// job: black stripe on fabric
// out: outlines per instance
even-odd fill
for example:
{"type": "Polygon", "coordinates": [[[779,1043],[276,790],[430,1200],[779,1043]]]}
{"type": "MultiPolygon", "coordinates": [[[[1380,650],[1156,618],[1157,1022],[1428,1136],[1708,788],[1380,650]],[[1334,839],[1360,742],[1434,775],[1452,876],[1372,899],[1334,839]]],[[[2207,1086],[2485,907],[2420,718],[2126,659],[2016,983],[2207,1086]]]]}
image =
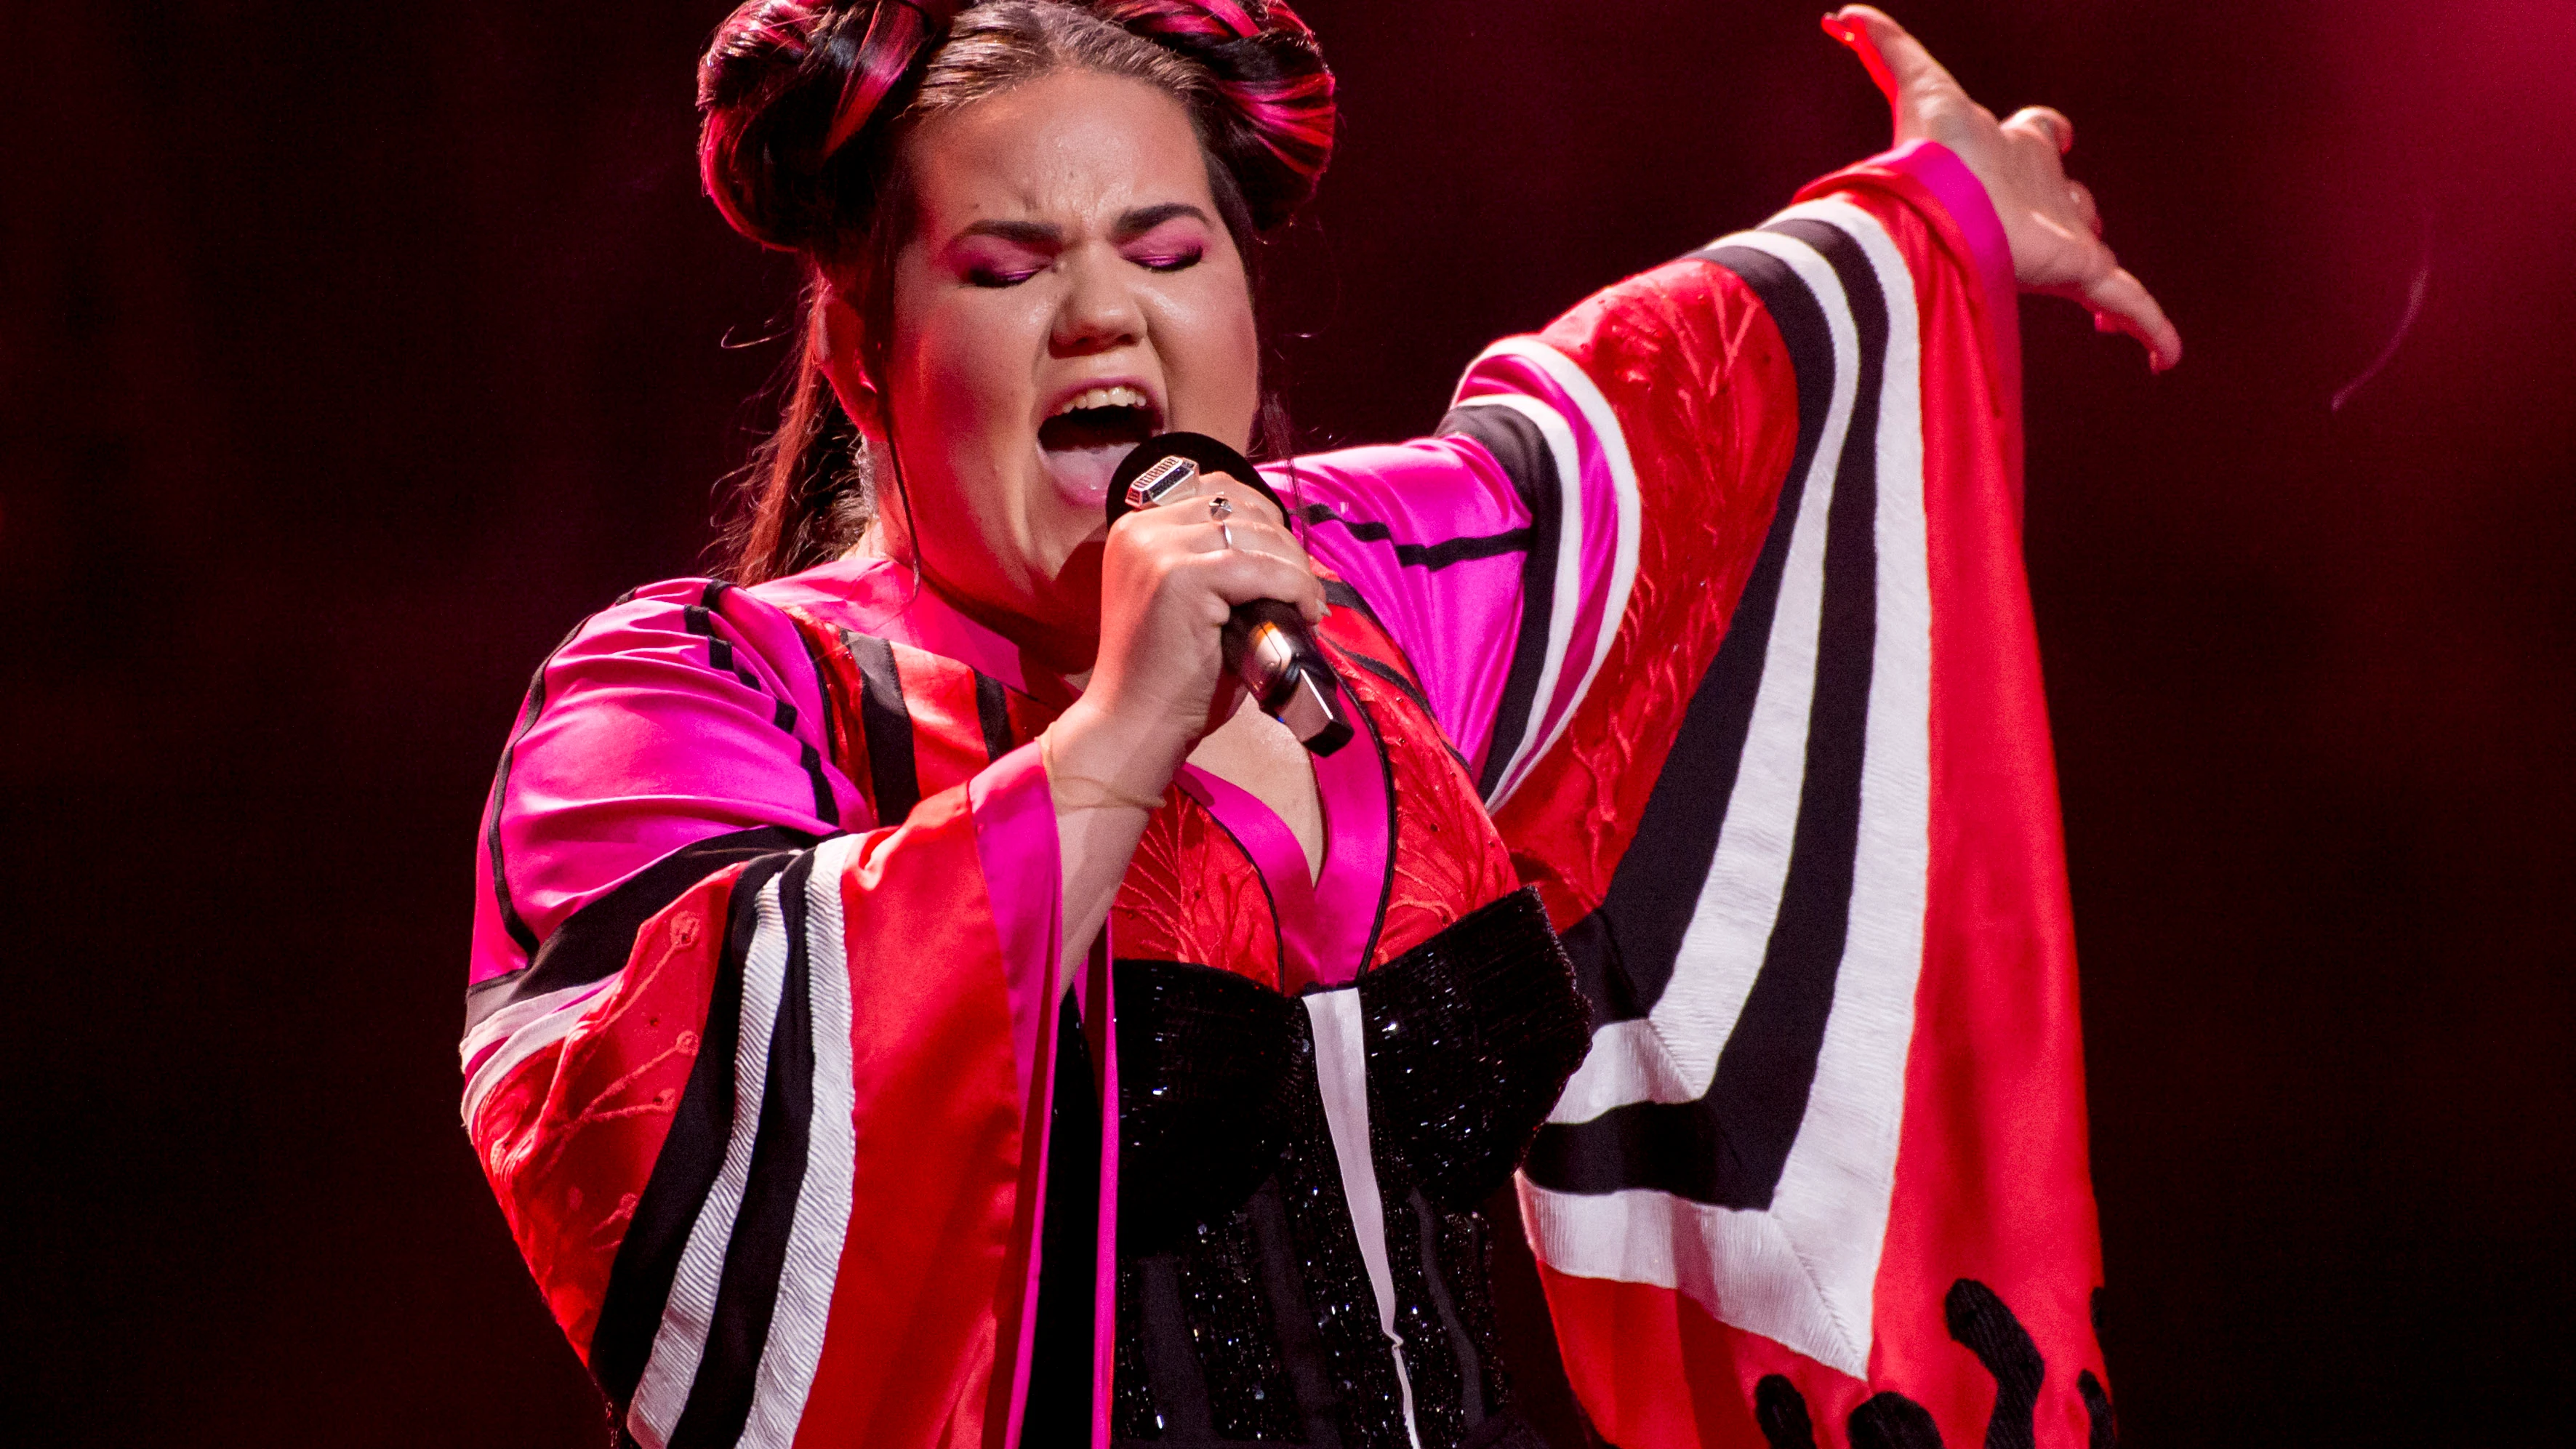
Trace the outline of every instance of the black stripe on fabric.
{"type": "Polygon", "coordinates": [[[714,614],[731,585],[711,579],[701,592],[699,603],[684,608],[683,615],[688,631],[708,640],[710,667],[720,672],[728,673],[748,688],[766,693],[761,681],[737,660],[733,645],[715,632],[713,625],[714,614]]]}
{"type": "Polygon", "coordinates": [[[900,825],[920,799],[913,729],[890,644],[879,638],[844,630],[841,636],[860,672],[863,685],[859,705],[879,827],[900,825]]]}
{"type": "Polygon", "coordinates": [[[1016,747],[1009,717],[1006,687],[996,679],[976,671],[974,678],[978,719],[989,762],[996,761],[1016,747]]]}
{"type": "Polygon", "coordinates": [[[711,992],[698,1052],[669,1129],[614,1260],[588,1355],[591,1370],[622,1422],[648,1360],[682,1252],[721,1167],[733,1125],[744,964],[756,928],[759,891],[792,859],[784,853],[753,860],[735,881],[728,904],[725,940],[711,992]]]}
{"type": "Polygon", "coordinates": [[[1565,934],[1566,945],[1594,1006],[1596,1024],[1645,1016],[1665,990],[1715,853],[1734,788],[1765,663],[1788,552],[1835,388],[1836,357],[1824,309],[1789,265],[1766,252],[1736,246],[1699,254],[1733,271],[1752,288],[1784,338],[1796,380],[1798,430],[1770,528],[1713,661],[1694,693],[1629,846],[1617,866],[1601,907],[1565,934]]]}
{"type": "Polygon", "coordinates": [[[708,877],[743,859],[809,848],[822,838],[790,827],[772,825],[714,836],[672,851],[574,913],[547,939],[528,968],[476,985],[468,990],[468,1029],[505,1005],[539,994],[601,980],[625,967],[632,955],[638,931],[647,920],[708,877]]]}
{"type": "Polygon", "coordinates": [[[768,1054],[767,1073],[743,1198],[726,1251],[705,1347],[685,1406],[670,1438],[670,1449],[708,1449],[737,1442],[753,1405],[759,1363],[768,1341],[796,1207],[807,1171],[816,1047],[812,1020],[808,890],[815,856],[809,851],[797,854],[780,877],[781,919],[788,952],[768,1054]]]}
{"type": "MultiPolygon", "coordinates": [[[[838,802],[829,782],[822,752],[812,744],[800,740],[800,765],[806,772],[815,795],[818,818],[836,827],[841,824],[838,802]]],[[[835,738],[832,691],[821,651],[824,645],[808,631],[800,628],[796,633],[805,646],[815,694],[822,717],[820,735],[826,742],[835,738]]]]}
{"type": "Polygon", "coordinates": [[[811,743],[799,740],[800,766],[806,774],[814,794],[815,811],[818,819],[837,827],[839,823],[838,806],[828,781],[819,749],[811,743]]]}
{"type": "Polygon", "coordinates": [[[1512,408],[1489,404],[1454,408],[1439,424],[1438,435],[1465,435],[1484,447],[1511,480],[1532,520],[1522,571],[1522,610],[1512,660],[1497,707],[1478,786],[1479,796],[1490,803],[1511,760],[1529,731],[1538,682],[1545,665],[1553,611],[1559,604],[1554,595],[1561,538],[1562,487],[1552,450],[1535,423],[1512,408]]]}
{"type": "MultiPolygon", "coordinates": [[[[1733,1209],[1768,1208],[1803,1120],[1847,939],[1856,861],[1868,708],[1876,644],[1876,449],[1889,319],[1871,266],[1855,241],[1823,223],[1792,221],[1771,228],[1811,245],[1832,265],[1855,323],[1858,347],[1855,407],[1838,459],[1827,520],[1817,658],[1794,843],[1762,965],[1721,1051],[1709,1091],[1689,1104],[1637,1103],[1614,1108],[1591,1121],[1543,1128],[1526,1165],[1532,1181],[1560,1192],[1597,1193],[1644,1188],[1733,1209]]],[[[1734,267],[1737,249],[1721,249],[1709,259],[1734,267]]]]}
{"type": "MultiPolygon", "coordinates": [[[[1491,535],[1464,536],[1429,545],[1412,542],[1392,542],[1392,548],[1400,565],[1437,571],[1457,563],[1525,551],[1529,545],[1532,532],[1526,527],[1491,535]]],[[[1355,539],[1366,542],[1390,542],[1393,536],[1390,526],[1382,522],[1347,519],[1325,504],[1308,504],[1301,515],[1308,526],[1329,523],[1342,527],[1355,539]]]]}

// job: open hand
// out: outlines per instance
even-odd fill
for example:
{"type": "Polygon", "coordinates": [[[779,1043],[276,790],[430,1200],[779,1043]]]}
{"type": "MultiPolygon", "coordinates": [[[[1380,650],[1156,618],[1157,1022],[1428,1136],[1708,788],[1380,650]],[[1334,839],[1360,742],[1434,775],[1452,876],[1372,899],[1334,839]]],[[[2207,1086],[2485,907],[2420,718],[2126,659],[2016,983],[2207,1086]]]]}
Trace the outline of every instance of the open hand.
{"type": "Polygon", "coordinates": [[[2126,332],[2144,344],[2155,370],[2170,368],[2181,358],[2181,338],[2154,298],[2100,240],[2101,220],[2090,190],[2065,174],[2062,158],[2074,142],[2072,122],[2048,107],[2026,107],[1999,123],[1992,112],[1972,99],[1922,45],[1886,14],[1868,5],[1849,5],[1831,18],[1864,33],[1883,59],[1892,81],[1896,141],[1933,140],[1955,153],[1982,182],[2007,234],[2017,280],[2023,289],[2076,300],[2092,311],[2099,330],[2126,332]]]}

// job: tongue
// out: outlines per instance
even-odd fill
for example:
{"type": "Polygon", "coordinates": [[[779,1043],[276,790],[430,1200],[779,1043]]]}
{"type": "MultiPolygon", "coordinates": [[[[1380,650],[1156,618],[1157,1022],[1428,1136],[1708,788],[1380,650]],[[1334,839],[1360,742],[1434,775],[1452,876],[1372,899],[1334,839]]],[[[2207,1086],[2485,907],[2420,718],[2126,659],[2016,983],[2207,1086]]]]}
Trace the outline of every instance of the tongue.
{"type": "Polygon", "coordinates": [[[1042,449],[1042,454],[1055,486],[1067,500],[1096,514],[1104,507],[1115,468],[1136,445],[1132,440],[1083,446],[1042,449]]]}

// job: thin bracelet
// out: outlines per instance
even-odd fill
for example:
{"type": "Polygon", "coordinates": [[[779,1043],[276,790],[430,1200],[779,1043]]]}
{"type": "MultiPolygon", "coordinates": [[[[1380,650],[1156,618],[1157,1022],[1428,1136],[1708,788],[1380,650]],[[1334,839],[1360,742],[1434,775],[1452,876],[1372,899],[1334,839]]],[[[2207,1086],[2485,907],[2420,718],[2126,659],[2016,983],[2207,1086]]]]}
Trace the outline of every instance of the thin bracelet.
{"type": "Polygon", "coordinates": [[[1068,807],[1075,809],[1102,808],[1109,805],[1120,805],[1152,812],[1161,809],[1167,801],[1162,796],[1144,797],[1125,794],[1107,782],[1083,776],[1059,773],[1053,761],[1051,732],[1042,730],[1037,739],[1042,759],[1052,782],[1060,779],[1066,783],[1090,786],[1102,798],[1096,801],[1077,802],[1068,807]]]}

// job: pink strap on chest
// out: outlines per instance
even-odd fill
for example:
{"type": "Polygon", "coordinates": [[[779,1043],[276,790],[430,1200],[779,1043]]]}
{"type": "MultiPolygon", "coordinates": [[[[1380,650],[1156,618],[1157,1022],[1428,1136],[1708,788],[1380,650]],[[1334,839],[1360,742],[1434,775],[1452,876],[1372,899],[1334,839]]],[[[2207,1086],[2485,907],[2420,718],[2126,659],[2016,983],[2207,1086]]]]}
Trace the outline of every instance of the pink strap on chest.
{"type": "Polygon", "coordinates": [[[1282,949],[1280,989],[1293,996],[1310,986],[1339,986],[1357,978],[1381,912],[1392,845],[1392,825],[1382,748],[1372,728],[1363,728],[1350,745],[1327,757],[1311,758],[1324,816],[1325,852],[1320,874],[1309,878],[1303,850],[1288,825],[1255,795],[1195,765],[1184,764],[1174,784],[1204,807],[1243,845],[1266,884],[1279,926],[1282,949]]]}

